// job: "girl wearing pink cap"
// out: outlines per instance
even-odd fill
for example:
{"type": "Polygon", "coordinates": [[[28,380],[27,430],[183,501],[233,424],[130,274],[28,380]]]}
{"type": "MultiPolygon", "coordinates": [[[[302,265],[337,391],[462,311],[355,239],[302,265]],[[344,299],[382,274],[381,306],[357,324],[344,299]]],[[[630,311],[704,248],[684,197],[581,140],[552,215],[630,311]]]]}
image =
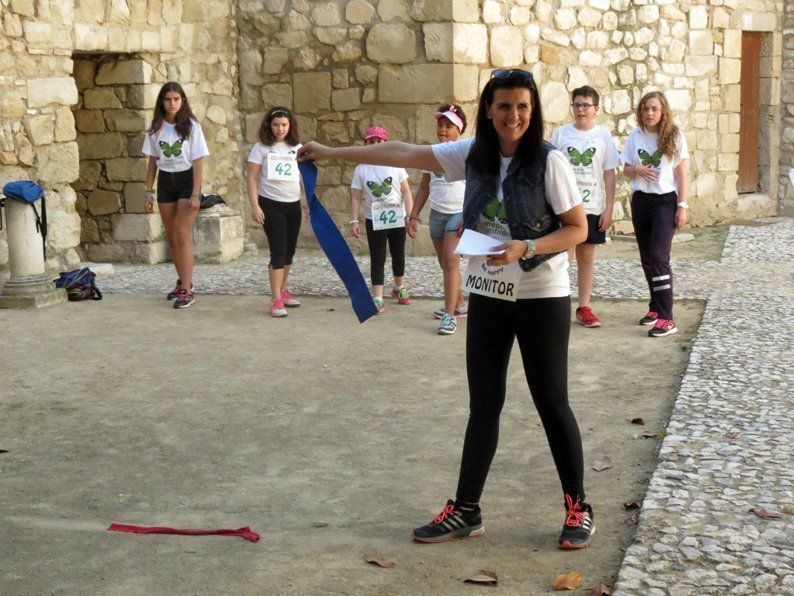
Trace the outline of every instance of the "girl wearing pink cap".
{"type": "MultiPolygon", "coordinates": [[[[445,304],[434,312],[434,316],[442,321],[437,332],[442,335],[450,335],[456,332],[457,324],[456,317],[466,317],[467,310],[461,289],[460,258],[455,252],[459,239],[457,232],[462,220],[463,202],[465,190],[465,180],[447,181],[442,170],[435,172],[423,170],[422,180],[408,222],[408,234],[414,239],[417,234],[417,226],[420,221],[419,215],[426,202],[430,201],[429,232],[443,273],[445,296],[445,304]]],[[[461,133],[465,131],[467,123],[465,114],[460,106],[455,104],[442,104],[434,116],[436,120],[436,134],[440,143],[457,141],[461,133]]]]}
{"type": "MultiPolygon", "coordinates": [[[[365,209],[365,221],[371,265],[371,278],[373,298],[379,314],[385,309],[383,298],[384,274],[387,244],[391,255],[394,286],[390,296],[404,306],[410,304],[410,295],[404,284],[406,226],[404,214],[411,211],[413,201],[406,170],[402,168],[361,164],[356,167],[351,185],[351,233],[356,238],[360,238],[359,209],[363,198],[365,209]],[[377,211],[375,222],[372,216],[377,211]]],[[[386,129],[379,126],[370,126],[364,136],[366,146],[385,142],[389,138],[386,129]]]]}

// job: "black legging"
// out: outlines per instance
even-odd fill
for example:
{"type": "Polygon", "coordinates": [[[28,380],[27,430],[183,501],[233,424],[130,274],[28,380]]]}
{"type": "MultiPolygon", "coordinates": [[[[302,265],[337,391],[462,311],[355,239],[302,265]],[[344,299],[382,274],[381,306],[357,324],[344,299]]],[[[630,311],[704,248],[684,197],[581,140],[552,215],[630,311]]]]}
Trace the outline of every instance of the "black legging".
{"type": "Polygon", "coordinates": [[[371,219],[367,218],[366,223],[367,240],[369,247],[371,266],[371,282],[373,286],[384,284],[384,272],[386,257],[386,249],[387,241],[392,262],[392,272],[395,277],[403,277],[405,267],[405,255],[406,227],[401,227],[374,231],[371,219]]]}
{"type": "Polygon", "coordinates": [[[675,231],[675,217],[677,206],[677,193],[673,192],[661,195],[636,191],[631,198],[632,220],[643,269],[650,292],[649,310],[657,313],[660,318],[673,319],[673,283],[670,259],[672,241],[675,231]]]}
{"type": "Polygon", "coordinates": [[[275,270],[282,269],[287,265],[291,265],[295,252],[301,224],[301,207],[299,201],[287,202],[273,200],[259,195],[259,204],[265,216],[264,229],[268,242],[270,253],[270,268],[275,270]]]}
{"type": "Polygon", "coordinates": [[[466,344],[467,373],[470,395],[470,415],[465,437],[457,495],[457,499],[470,503],[478,503],[497,447],[500,415],[505,399],[507,369],[514,340],[517,336],[529,389],[546,433],[564,492],[571,495],[575,501],[578,496],[584,500],[582,444],[577,422],[569,406],[567,391],[567,364],[571,306],[569,297],[518,300],[514,303],[473,294],[470,297],[466,344]]]}

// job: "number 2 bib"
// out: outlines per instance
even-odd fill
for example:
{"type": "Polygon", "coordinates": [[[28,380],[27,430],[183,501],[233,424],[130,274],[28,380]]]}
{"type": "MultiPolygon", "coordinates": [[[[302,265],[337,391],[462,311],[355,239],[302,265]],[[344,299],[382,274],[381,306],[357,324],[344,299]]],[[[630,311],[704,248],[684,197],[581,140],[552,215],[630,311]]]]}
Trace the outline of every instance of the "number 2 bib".
{"type": "Polygon", "coordinates": [[[295,181],[299,180],[299,173],[294,153],[289,154],[267,153],[267,171],[268,179],[272,180],[295,181]]]}

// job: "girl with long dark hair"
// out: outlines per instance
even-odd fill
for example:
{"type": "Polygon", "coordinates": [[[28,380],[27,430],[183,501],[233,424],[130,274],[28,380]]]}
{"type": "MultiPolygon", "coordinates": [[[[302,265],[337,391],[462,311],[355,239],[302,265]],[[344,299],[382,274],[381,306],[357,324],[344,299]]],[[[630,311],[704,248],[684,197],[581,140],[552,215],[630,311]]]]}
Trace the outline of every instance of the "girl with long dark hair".
{"type": "Polygon", "coordinates": [[[162,86],[157,98],[152,121],[146,132],[142,153],[149,156],[148,160],[145,189],[145,206],[148,213],[153,212],[155,172],[157,175],[157,202],[169,245],[172,260],[177,272],[177,281],[173,290],[167,294],[167,300],[174,300],[174,308],[187,308],[195,302],[192,280],[194,263],[193,256],[192,233],[199,209],[202,178],[202,159],[210,155],[202,130],[191,109],[183,88],[177,82],[168,82],[162,86]]]}
{"type": "Polygon", "coordinates": [[[301,222],[301,181],[296,160],[296,153],[300,147],[300,137],[296,119],[291,111],[282,105],[270,109],[263,119],[257,135],[258,141],[250,151],[247,161],[247,188],[253,221],[263,226],[268,242],[270,254],[268,273],[271,290],[271,302],[269,313],[272,317],[280,318],[288,316],[287,308],[300,307],[300,302],[286,287],[296,248],[301,222]]]}
{"type": "Polygon", "coordinates": [[[543,124],[539,94],[531,72],[516,69],[494,71],[480,98],[475,138],[423,147],[396,142],[363,147],[330,148],[311,141],[299,151],[299,160],[328,158],[444,172],[447,180],[466,179],[462,226],[493,237],[492,251],[504,251],[481,259],[469,259],[477,264],[466,273],[467,284],[485,269],[489,283],[471,284],[466,349],[470,407],[456,498],[449,501],[438,516],[412,533],[415,541],[438,542],[485,532],[479,501],[497,445],[500,413],[505,399],[507,370],[512,344],[518,340],[529,389],[544,427],[564,492],[565,519],[558,546],[567,550],[587,547],[593,530],[593,510],[584,498],[582,445],[577,423],[567,400],[567,364],[571,309],[566,250],[586,239],[587,223],[576,181],[564,155],[543,141],[543,124]]]}

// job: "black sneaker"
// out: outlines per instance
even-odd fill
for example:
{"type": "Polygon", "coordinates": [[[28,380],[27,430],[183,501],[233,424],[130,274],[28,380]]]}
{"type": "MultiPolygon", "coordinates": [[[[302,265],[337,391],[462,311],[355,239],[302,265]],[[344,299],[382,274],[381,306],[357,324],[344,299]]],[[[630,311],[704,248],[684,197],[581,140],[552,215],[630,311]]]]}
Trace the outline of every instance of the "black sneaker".
{"type": "Polygon", "coordinates": [[[174,300],[182,289],[181,279],[177,279],[175,286],[167,295],[167,300],[174,300]]]}
{"type": "Polygon", "coordinates": [[[570,495],[565,494],[565,502],[566,516],[563,529],[559,539],[559,549],[572,550],[586,548],[589,544],[591,536],[595,533],[594,518],[592,508],[589,504],[578,499],[574,503],[570,495]]]}
{"type": "Polygon", "coordinates": [[[470,536],[478,536],[484,534],[484,527],[480,509],[477,505],[470,511],[457,509],[453,500],[448,500],[447,504],[438,516],[434,518],[432,522],[413,531],[413,540],[425,543],[437,543],[470,536]]]}
{"type": "Polygon", "coordinates": [[[648,311],[646,315],[639,320],[639,325],[654,325],[659,317],[658,313],[654,311],[648,311]]]}
{"type": "Polygon", "coordinates": [[[175,301],[173,306],[178,309],[187,308],[191,306],[195,301],[195,297],[193,292],[181,289],[175,301]]]}
{"type": "MultiPolygon", "coordinates": [[[[167,294],[167,300],[172,300],[176,298],[179,294],[180,290],[182,290],[182,283],[180,279],[177,279],[176,284],[172,291],[167,294]]],[[[191,292],[193,289],[193,285],[191,282],[191,292]]]]}

